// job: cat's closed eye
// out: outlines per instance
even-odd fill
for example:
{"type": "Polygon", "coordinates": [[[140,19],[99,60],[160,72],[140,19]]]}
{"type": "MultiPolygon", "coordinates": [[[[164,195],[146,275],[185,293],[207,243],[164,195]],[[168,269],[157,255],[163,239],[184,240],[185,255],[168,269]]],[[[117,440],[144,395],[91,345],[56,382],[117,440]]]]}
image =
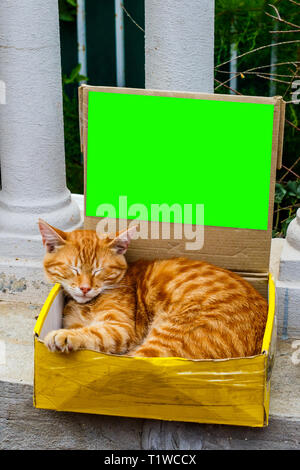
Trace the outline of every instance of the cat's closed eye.
{"type": "Polygon", "coordinates": [[[102,270],[102,268],[98,268],[96,269],[92,272],[93,277],[94,276],[97,276],[102,270]]]}
{"type": "Polygon", "coordinates": [[[73,266],[69,266],[70,270],[74,273],[73,274],[79,275],[81,271],[80,268],[73,266]]]}

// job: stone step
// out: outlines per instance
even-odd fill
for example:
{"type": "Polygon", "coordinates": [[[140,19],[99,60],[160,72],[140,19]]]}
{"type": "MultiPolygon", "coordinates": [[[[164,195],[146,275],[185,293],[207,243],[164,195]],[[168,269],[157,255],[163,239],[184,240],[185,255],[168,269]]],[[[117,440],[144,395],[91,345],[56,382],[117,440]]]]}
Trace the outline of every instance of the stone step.
{"type": "Polygon", "coordinates": [[[269,426],[265,428],[252,428],[236,426],[214,425],[191,423],[185,423],[114,417],[76,413],[59,412],[34,409],[32,403],[32,386],[23,384],[0,381],[0,450],[20,449],[41,450],[81,450],[206,450],[236,449],[243,450],[300,450],[300,420],[290,416],[271,416],[269,426]]]}

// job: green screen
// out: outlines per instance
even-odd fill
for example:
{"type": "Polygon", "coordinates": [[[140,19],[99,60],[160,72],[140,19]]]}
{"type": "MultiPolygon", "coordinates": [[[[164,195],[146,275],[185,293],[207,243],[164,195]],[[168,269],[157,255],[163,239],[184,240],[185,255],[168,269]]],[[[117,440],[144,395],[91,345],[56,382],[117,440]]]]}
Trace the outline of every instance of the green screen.
{"type": "MultiPolygon", "coordinates": [[[[161,211],[154,219],[150,209],[151,204],[186,205],[204,204],[204,225],[267,230],[272,142],[274,105],[267,104],[205,100],[188,98],[95,92],[90,91],[88,109],[88,132],[86,198],[86,215],[96,217],[99,204],[109,204],[115,207],[117,218],[159,221],[166,222],[161,211]],[[127,207],[142,203],[148,210],[148,215],[141,213],[136,215],[125,213],[119,207],[119,196],[127,196],[127,207]]],[[[196,223],[195,210],[185,217],[184,223],[196,223]]],[[[174,216],[172,222],[183,222],[174,216]]]]}

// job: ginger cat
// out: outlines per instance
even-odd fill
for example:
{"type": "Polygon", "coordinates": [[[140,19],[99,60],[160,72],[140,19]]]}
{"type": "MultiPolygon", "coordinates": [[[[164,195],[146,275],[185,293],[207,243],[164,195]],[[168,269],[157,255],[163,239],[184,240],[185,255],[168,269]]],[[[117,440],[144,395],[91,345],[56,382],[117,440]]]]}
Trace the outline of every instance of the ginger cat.
{"type": "Polygon", "coordinates": [[[49,281],[61,284],[67,296],[63,317],[63,328],[49,333],[44,340],[48,350],[66,352],[82,349],[90,349],[107,353],[147,357],[163,357],[174,356],[192,359],[213,359],[250,356],[260,354],[267,315],[267,302],[252,286],[236,274],[205,262],[179,258],[164,260],[138,261],[128,265],[124,256],[136,227],[131,228],[112,237],[99,238],[95,231],[79,230],[66,233],[40,220],[39,227],[47,252],[44,259],[44,268],[49,281]]]}

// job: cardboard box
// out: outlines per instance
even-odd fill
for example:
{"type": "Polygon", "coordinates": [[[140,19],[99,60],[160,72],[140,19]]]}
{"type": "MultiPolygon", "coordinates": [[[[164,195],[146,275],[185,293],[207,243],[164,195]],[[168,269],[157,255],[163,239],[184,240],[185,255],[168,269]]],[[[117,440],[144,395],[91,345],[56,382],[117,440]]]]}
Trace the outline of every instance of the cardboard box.
{"type": "MultiPolygon", "coordinates": [[[[233,271],[245,278],[267,299],[267,291],[271,242],[276,174],[276,169],[281,168],[285,109],[285,103],[281,97],[270,98],[183,92],[105,87],[96,87],[84,85],[79,88],[80,122],[81,145],[84,158],[85,173],[84,178],[85,210],[84,229],[95,229],[101,218],[88,215],[86,202],[88,195],[89,166],[91,157],[88,151],[89,99],[90,94],[130,95],[148,97],[180,98],[189,101],[194,100],[198,102],[225,103],[235,105],[249,105],[253,107],[267,106],[271,108],[273,113],[273,124],[271,135],[270,155],[271,159],[269,172],[265,179],[268,185],[268,205],[264,230],[222,226],[212,226],[205,224],[204,231],[204,245],[201,250],[195,251],[186,249],[187,239],[176,240],[172,230],[168,239],[161,239],[163,222],[139,220],[141,228],[149,233],[155,232],[159,235],[154,239],[137,239],[131,244],[127,253],[127,259],[131,262],[140,258],[147,259],[159,258],[163,259],[181,256],[193,259],[200,259],[233,271]]],[[[245,124],[245,132],[249,134],[248,141],[243,142],[243,147],[235,149],[243,157],[244,148],[250,145],[255,139],[250,129],[245,124]]],[[[101,154],[99,150],[99,202],[106,198],[101,189],[102,174],[101,169],[101,154]]],[[[119,158],[115,163],[117,169],[119,164],[124,167],[121,156],[116,156],[112,147],[110,161],[119,158]]],[[[219,199],[220,206],[216,207],[215,211],[234,211],[234,208],[222,207],[222,193],[219,199]]],[[[117,126],[122,126],[125,119],[116,116],[117,122],[115,140],[118,140],[117,126]]],[[[100,121],[99,126],[99,143],[105,136],[100,121]]],[[[250,212],[254,217],[258,207],[251,206],[244,210],[250,212]]],[[[120,222],[130,224],[131,220],[116,219],[117,229],[120,222]]],[[[224,115],[218,117],[220,127],[226,118],[226,109],[224,115]]],[[[249,191],[255,192],[257,184],[254,173],[253,187],[249,191]]],[[[152,132],[154,140],[156,129],[154,121],[152,132]]],[[[128,186],[137,182],[128,180],[128,186]]],[[[234,139],[230,143],[234,150],[234,139]]],[[[103,121],[109,119],[104,114],[103,121]]],[[[213,160],[213,156],[209,154],[209,160],[213,160]]],[[[134,123],[130,121],[130,125],[134,127],[134,123]]],[[[190,227],[195,230],[195,224],[190,227]]],[[[138,112],[136,119],[140,119],[138,112]]],[[[243,179],[243,172],[239,179],[243,179]]],[[[172,140],[172,135],[167,138],[172,140]]],[[[183,115],[182,120],[187,118],[183,115]]]]}
{"type": "Polygon", "coordinates": [[[143,358],[112,355],[86,350],[66,354],[49,352],[42,340],[49,331],[60,328],[62,323],[63,293],[59,284],[54,286],[40,314],[35,327],[34,380],[34,404],[36,408],[120,416],[205,423],[213,423],[261,427],[268,424],[270,389],[270,377],[274,359],[276,328],[274,324],[275,304],[275,290],[273,281],[270,277],[269,290],[269,308],[268,317],[261,354],[252,357],[220,360],[189,360],[181,358],[143,358]]]}
{"type": "MultiPolygon", "coordinates": [[[[234,271],[249,281],[269,302],[268,317],[261,354],[253,357],[218,360],[189,360],[181,358],[134,358],[112,355],[86,350],[75,352],[68,355],[48,352],[42,340],[49,330],[60,328],[63,305],[63,294],[59,284],[54,287],[41,312],[35,328],[35,359],[34,404],[38,408],[146,418],[264,427],[268,423],[270,388],[270,378],[274,355],[276,332],[275,307],[275,286],[269,275],[269,264],[276,171],[281,165],[285,104],[281,97],[270,98],[159,91],[104,87],[94,87],[83,85],[79,90],[81,142],[85,165],[85,229],[95,229],[100,218],[87,214],[86,198],[90,196],[91,155],[88,151],[89,139],[94,131],[89,126],[89,93],[98,93],[198,100],[197,105],[203,102],[247,103],[254,107],[264,105],[272,115],[272,124],[269,149],[270,165],[267,177],[267,208],[265,212],[265,227],[259,229],[235,226],[204,225],[204,245],[200,250],[192,251],[186,249],[186,239],[176,240],[173,224],[169,239],[139,239],[133,241],[126,255],[129,261],[141,258],[149,259],[182,256],[194,259],[200,259],[234,271]]],[[[140,220],[141,227],[160,232],[165,221],[140,220]]],[[[105,132],[99,124],[99,140],[105,137],[105,132]]],[[[253,215],[257,207],[247,206],[253,215]]],[[[104,197],[99,184],[99,198],[104,197]]],[[[109,118],[104,112],[103,121],[109,118]]],[[[102,162],[99,158],[99,175],[102,162]]],[[[219,118],[224,121],[227,116],[223,115],[219,118]]],[[[254,140],[249,128],[249,138],[254,140]]],[[[117,226],[121,219],[115,218],[117,226]]],[[[132,222],[128,217],[125,224],[132,222]]]]}

